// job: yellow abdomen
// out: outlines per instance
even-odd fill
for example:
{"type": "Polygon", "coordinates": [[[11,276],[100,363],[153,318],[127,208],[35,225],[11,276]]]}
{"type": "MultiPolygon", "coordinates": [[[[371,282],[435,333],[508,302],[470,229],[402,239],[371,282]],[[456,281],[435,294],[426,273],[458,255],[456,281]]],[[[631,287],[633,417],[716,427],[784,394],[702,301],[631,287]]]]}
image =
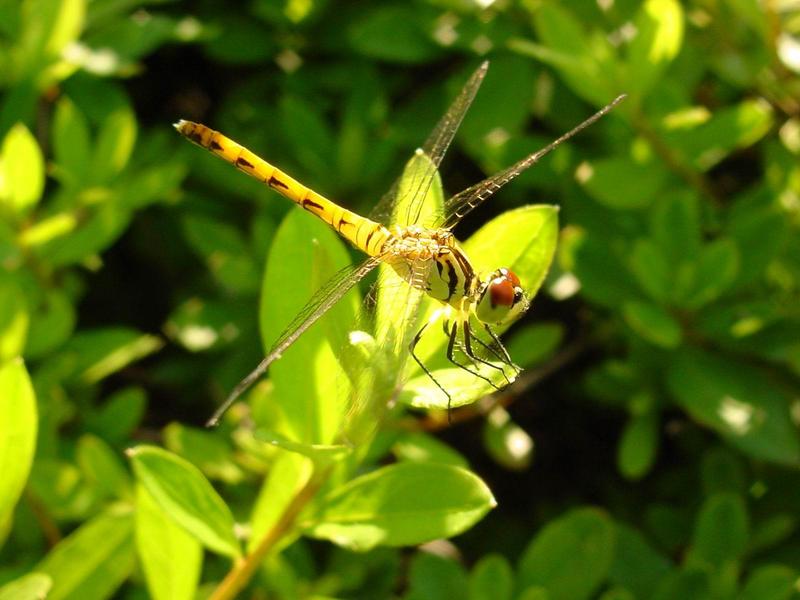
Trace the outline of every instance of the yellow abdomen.
{"type": "Polygon", "coordinates": [[[201,124],[189,121],[181,120],[175,126],[179,132],[193,142],[207,149],[249,175],[263,182],[300,206],[318,217],[333,228],[356,247],[371,256],[380,254],[386,241],[392,234],[382,225],[348,210],[320,195],[226,136],[201,124]]]}

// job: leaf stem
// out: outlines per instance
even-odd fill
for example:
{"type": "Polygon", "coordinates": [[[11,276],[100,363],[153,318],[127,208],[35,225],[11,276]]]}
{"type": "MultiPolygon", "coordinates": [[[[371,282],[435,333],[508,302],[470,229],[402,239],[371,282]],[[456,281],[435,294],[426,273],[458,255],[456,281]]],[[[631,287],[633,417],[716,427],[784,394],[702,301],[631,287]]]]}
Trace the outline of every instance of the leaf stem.
{"type": "Polygon", "coordinates": [[[232,600],[249,582],[264,559],[276,545],[293,527],[297,518],[305,507],[313,498],[327,479],[331,470],[330,466],[321,470],[316,470],[309,480],[295,495],[278,520],[262,539],[253,551],[242,559],[236,562],[223,580],[210,596],[208,600],[232,600]]]}

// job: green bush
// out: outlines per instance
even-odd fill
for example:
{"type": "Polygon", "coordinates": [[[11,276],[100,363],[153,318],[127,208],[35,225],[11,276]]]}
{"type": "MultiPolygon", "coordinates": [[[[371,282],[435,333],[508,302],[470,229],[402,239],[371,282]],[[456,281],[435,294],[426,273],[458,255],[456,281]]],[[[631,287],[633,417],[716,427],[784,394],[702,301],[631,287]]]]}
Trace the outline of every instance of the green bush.
{"type": "MultiPolygon", "coordinates": [[[[716,598],[774,600],[800,597],[799,483],[800,313],[800,11],[793,0],[620,0],[605,2],[419,0],[369,3],[256,0],[250,3],[23,0],[0,4],[0,598],[254,598],[555,599],[716,598]],[[426,335],[419,351],[452,393],[454,410],[420,370],[409,371],[392,403],[385,402],[408,358],[404,348],[412,323],[432,309],[399,285],[375,299],[375,323],[358,316],[367,288],[355,288],[288,351],[213,430],[202,424],[269,347],[314,291],[358,258],[333,232],[262,185],[180,138],[169,125],[180,118],[202,121],[239,141],[321,193],[366,215],[402,171],[405,187],[428,162],[412,155],[471,72],[486,58],[492,66],[443,166],[444,189],[458,191],[545,145],[623,92],[629,96],[612,113],[543,159],[466,218],[456,231],[477,266],[513,265],[537,299],[505,337],[511,356],[526,369],[515,384],[492,396],[486,383],[446,366],[443,335],[426,335]],[[354,324],[374,332],[343,345],[354,324]]],[[[437,175],[425,208],[436,212],[443,199],[437,175]]]]}

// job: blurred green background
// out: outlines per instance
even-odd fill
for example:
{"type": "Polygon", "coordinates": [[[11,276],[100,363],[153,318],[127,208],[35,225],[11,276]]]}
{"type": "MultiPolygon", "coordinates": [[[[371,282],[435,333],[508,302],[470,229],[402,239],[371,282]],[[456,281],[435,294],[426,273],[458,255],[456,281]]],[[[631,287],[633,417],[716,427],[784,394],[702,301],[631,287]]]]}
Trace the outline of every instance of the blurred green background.
{"type": "MultiPolygon", "coordinates": [[[[170,125],[179,118],[201,121],[231,136],[322,194],[366,215],[471,73],[484,58],[492,61],[488,76],[442,167],[445,190],[456,192],[551,141],[623,91],[629,96],[612,114],[543,160],[466,219],[455,233],[463,239],[488,219],[512,207],[535,203],[560,205],[561,230],[556,260],[528,315],[506,336],[511,354],[532,376],[503,397],[505,408],[473,405],[447,419],[419,415],[413,431],[390,448],[398,461],[430,454],[468,466],[489,485],[499,505],[466,534],[422,549],[381,548],[362,555],[304,538],[264,564],[244,598],[674,599],[689,598],[783,599],[800,597],[800,436],[800,2],[796,0],[604,0],[577,2],[539,0],[279,1],[4,0],[0,7],[0,585],[0,598],[27,598],[52,584],[52,598],[193,597],[156,591],[151,572],[143,573],[130,527],[111,542],[79,545],[75,533],[103,523],[111,506],[137,506],[123,450],[141,441],[161,445],[193,462],[212,481],[244,527],[269,463],[255,460],[228,429],[210,432],[200,427],[225,394],[263,355],[257,313],[267,252],[290,203],[178,136],[170,125]]],[[[208,555],[200,576],[202,598],[226,574],[226,559],[208,555]]]]}

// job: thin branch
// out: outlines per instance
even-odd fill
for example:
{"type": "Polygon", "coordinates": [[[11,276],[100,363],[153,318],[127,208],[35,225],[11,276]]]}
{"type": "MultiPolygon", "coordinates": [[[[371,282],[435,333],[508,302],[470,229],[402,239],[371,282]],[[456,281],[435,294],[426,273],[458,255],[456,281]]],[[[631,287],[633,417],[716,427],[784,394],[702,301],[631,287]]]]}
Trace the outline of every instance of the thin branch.
{"type": "Polygon", "coordinates": [[[526,392],[574,360],[586,350],[589,344],[587,338],[581,338],[571,343],[565,347],[549,361],[537,368],[525,371],[517,380],[501,392],[491,395],[484,400],[452,411],[451,419],[447,420],[435,415],[430,414],[423,418],[403,423],[410,428],[431,432],[444,429],[454,424],[465,422],[488,414],[497,406],[507,407],[526,392]]]}
{"type": "Polygon", "coordinates": [[[287,506],[279,519],[265,535],[255,549],[248,555],[236,563],[223,580],[210,596],[208,600],[232,600],[247,585],[262,562],[284,536],[291,531],[297,518],[305,507],[314,497],[329,476],[332,467],[328,467],[314,473],[309,480],[297,493],[287,506]]]}

